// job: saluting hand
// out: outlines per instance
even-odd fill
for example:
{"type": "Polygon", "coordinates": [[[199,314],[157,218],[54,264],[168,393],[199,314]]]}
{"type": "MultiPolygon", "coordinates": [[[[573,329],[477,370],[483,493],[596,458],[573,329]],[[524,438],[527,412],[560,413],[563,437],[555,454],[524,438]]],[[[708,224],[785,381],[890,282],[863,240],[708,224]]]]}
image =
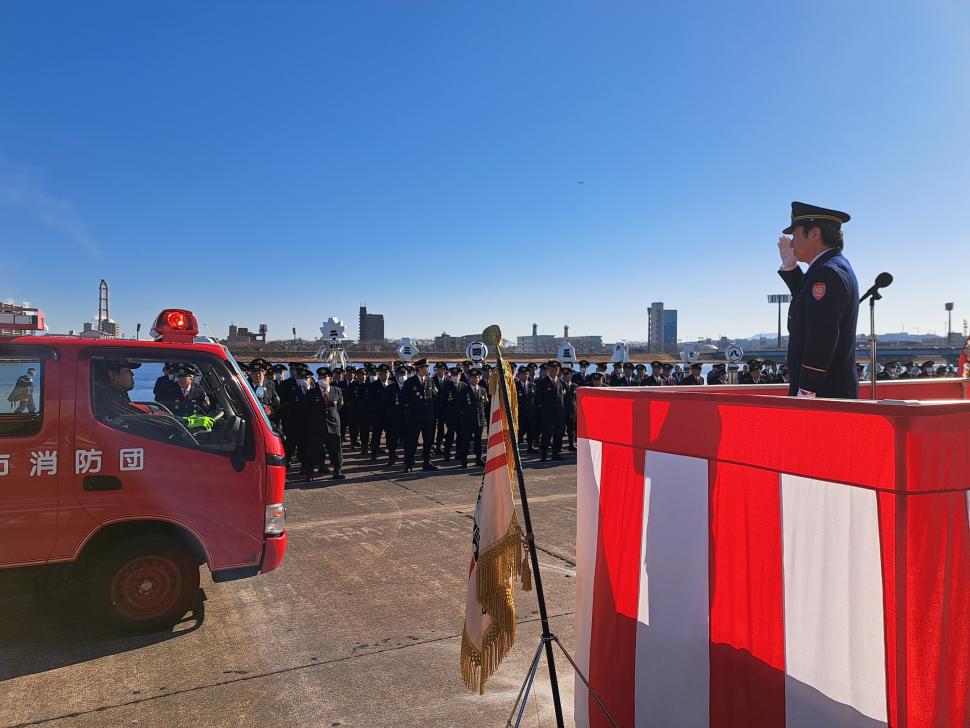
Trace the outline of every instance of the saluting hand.
{"type": "Polygon", "coordinates": [[[794,249],[793,240],[790,236],[781,235],[778,240],[778,248],[782,263],[781,270],[793,270],[797,265],[797,261],[794,249]]]}

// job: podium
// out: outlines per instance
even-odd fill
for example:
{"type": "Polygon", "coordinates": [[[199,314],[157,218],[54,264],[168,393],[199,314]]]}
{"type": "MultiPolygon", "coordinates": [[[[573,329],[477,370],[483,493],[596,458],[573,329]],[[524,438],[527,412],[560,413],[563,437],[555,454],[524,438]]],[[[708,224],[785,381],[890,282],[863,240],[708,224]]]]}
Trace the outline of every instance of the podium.
{"type": "MultiPolygon", "coordinates": [[[[752,394],[757,388],[581,388],[578,393],[577,538],[577,661],[620,726],[759,727],[969,726],[970,718],[970,404],[958,379],[918,393],[965,399],[863,401],[798,399],[772,394],[752,394]]],[[[609,726],[580,681],[576,683],[576,726],[609,726]]],[[[880,396],[893,396],[893,387],[880,384],[880,396]]]]}

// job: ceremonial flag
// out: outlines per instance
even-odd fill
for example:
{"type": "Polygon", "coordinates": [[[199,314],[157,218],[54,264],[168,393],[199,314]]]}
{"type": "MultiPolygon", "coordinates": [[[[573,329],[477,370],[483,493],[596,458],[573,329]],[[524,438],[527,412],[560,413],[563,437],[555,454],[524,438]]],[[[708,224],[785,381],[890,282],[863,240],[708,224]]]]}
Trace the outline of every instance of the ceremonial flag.
{"type": "Polygon", "coordinates": [[[511,376],[500,358],[500,371],[493,372],[489,388],[492,393],[488,431],[486,466],[477,501],[473,527],[472,552],[467,585],[466,609],[460,657],[461,674],[467,686],[484,694],[485,683],[515,642],[515,615],[513,579],[521,577],[525,591],[532,589],[527,552],[524,560],[522,534],[512,497],[511,485],[515,467],[514,444],[502,400],[509,400],[514,421],[516,400],[508,395],[512,391],[511,376]]]}

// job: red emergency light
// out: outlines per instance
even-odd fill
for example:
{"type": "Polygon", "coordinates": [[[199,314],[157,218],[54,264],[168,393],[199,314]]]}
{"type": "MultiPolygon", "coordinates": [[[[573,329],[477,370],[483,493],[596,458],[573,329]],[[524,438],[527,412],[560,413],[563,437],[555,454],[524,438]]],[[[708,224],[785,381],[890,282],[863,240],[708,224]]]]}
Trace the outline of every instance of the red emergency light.
{"type": "Polygon", "coordinates": [[[168,342],[177,342],[181,343],[192,342],[199,331],[196,318],[192,312],[184,309],[165,309],[159,314],[151,331],[151,336],[157,340],[168,342]]]}

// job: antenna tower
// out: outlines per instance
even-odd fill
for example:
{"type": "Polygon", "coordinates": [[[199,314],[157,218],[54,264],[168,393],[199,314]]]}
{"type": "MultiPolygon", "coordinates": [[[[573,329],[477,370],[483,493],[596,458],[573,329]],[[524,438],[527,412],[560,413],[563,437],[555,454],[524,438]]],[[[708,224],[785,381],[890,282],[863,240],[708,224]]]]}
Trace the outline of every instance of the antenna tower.
{"type": "Polygon", "coordinates": [[[108,285],[104,279],[101,279],[99,286],[98,331],[104,331],[103,323],[110,320],[109,303],[109,290],[108,285]]]}

